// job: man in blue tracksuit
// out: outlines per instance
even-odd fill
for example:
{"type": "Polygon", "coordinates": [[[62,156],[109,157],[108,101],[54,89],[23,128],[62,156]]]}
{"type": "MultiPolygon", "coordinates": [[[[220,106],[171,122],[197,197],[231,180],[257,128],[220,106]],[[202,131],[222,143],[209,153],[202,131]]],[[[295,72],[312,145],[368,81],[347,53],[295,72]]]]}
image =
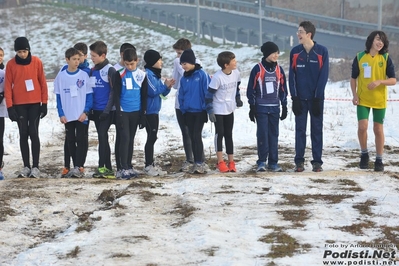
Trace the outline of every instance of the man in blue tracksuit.
{"type": "Polygon", "coordinates": [[[299,24],[297,35],[300,44],[292,49],[290,53],[289,87],[293,102],[292,107],[295,118],[295,149],[296,153],[295,158],[295,171],[300,172],[304,171],[304,156],[306,145],[306,134],[307,120],[308,112],[310,115],[310,121],[312,149],[313,160],[311,161],[314,172],[322,172],[323,126],[324,92],[328,78],[329,66],[329,57],[327,48],[313,41],[316,30],[314,25],[309,21],[304,21],[299,24]]]}

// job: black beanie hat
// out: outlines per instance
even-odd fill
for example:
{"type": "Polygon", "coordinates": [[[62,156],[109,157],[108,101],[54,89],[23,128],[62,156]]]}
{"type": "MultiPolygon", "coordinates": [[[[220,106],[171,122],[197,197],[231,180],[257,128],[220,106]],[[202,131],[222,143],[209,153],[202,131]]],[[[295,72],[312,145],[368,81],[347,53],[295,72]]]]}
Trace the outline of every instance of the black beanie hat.
{"type": "Polygon", "coordinates": [[[146,66],[151,67],[160,59],[162,58],[158,51],[152,50],[147,50],[144,55],[144,61],[146,62],[146,66]]]}
{"type": "Polygon", "coordinates": [[[263,54],[263,55],[266,59],[270,54],[277,52],[279,52],[279,49],[277,45],[273,42],[267,41],[269,42],[266,42],[262,45],[261,50],[263,54]]]}
{"type": "Polygon", "coordinates": [[[26,50],[30,51],[30,47],[28,39],[25,37],[19,37],[15,39],[14,44],[14,50],[17,51],[22,50],[26,50]]]}
{"type": "Polygon", "coordinates": [[[184,50],[180,57],[180,63],[189,63],[195,66],[196,60],[194,53],[192,49],[186,49],[188,50],[184,50]]]}

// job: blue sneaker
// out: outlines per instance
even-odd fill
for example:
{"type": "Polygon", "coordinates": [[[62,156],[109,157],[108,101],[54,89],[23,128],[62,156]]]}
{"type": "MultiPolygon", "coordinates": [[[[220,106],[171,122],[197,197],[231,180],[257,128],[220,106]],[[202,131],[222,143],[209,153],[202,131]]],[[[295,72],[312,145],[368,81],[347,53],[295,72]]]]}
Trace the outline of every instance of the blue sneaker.
{"type": "Polygon", "coordinates": [[[268,170],[272,171],[273,172],[282,172],[282,168],[277,164],[269,164],[268,166],[268,170]]]}
{"type": "Polygon", "coordinates": [[[257,166],[256,172],[265,172],[266,170],[266,166],[265,162],[261,162],[259,163],[258,164],[258,168],[257,166]]]}
{"type": "Polygon", "coordinates": [[[0,169],[0,181],[5,179],[2,171],[0,169]]]}
{"type": "Polygon", "coordinates": [[[118,179],[126,180],[130,180],[131,178],[129,170],[124,169],[120,171],[122,172],[120,173],[123,175],[118,179]]]}

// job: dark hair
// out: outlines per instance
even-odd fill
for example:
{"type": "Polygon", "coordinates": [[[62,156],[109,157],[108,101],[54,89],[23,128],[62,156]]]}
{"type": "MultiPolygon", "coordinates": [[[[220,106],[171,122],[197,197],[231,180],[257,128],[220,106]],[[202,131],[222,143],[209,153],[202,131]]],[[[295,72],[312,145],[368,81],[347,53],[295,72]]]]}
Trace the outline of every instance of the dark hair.
{"type": "Polygon", "coordinates": [[[88,48],[86,44],[82,42],[77,42],[79,43],[76,43],[73,47],[84,54],[85,55],[87,55],[88,51],[88,48]]]}
{"type": "Polygon", "coordinates": [[[2,47],[0,47],[0,51],[3,51],[4,54],[4,51],[2,47]]]}
{"type": "Polygon", "coordinates": [[[129,62],[133,61],[137,61],[138,59],[137,52],[136,54],[136,49],[130,48],[126,49],[123,53],[123,61],[129,62]]]}
{"type": "Polygon", "coordinates": [[[313,40],[314,37],[316,32],[316,29],[313,23],[309,21],[302,21],[299,25],[299,27],[303,27],[306,33],[311,33],[311,39],[313,40]]]}
{"type": "Polygon", "coordinates": [[[180,39],[176,41],[177,42],[173,45],[173,49],[180,50],[184,50],[191,49],[191,43],[188,39],[184,38],[180,38],[180,39]]]}
{"type": "Polygon", "coordinates": [[[129,43],[123,43],[120,47],[120,53],[122,53],[127,49],[134,49],[136,50],[135,46],[129,43]]]}
{"type": "Polygon", "coordinates": [[[100,56],[104,54],[106,55],[107,53],[107,45],[102,41],[97,41],[95,42],[89,46],[90,51],[92,51],[99,55],[100,56]]]}
{"type": "Polygon", "coordinates": [[[225,69],[225,64],[229,64],[235,57],[235,54],[229,51],[226,51],[219,53],[217,58],[217,62],[219,66],[223,69],[225,69]]]}
{"type": "Polygon", "coordinates": [[[80,55],[79,51],[76,48],[72,47],[70,48],[68,48],[65,53],[65,58],[69,59],[73,56],[76,55],[80,55]]]}
{"type": "Polygon", "coordinates": [[[383,48],[379,51],[379,54],[383,54],[388,52],[389,43],[387,35],[382,31],[378,31],[378,30],[370,33],[365,43],[366,48],[365,52],[368,53],[369,53],[372,46],[374,40],[377,35],[379,35],[380,39],[383,43],[384,44],[383,48]]]}

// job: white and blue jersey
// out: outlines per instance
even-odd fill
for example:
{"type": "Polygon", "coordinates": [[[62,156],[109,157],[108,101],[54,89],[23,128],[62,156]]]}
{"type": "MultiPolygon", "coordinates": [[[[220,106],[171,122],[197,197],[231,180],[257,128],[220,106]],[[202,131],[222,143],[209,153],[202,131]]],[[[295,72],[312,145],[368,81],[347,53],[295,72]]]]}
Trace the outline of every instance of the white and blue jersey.
{"type": "Polygon", "coordinates": [[[132,71],[125,69],[123,69],[121,73],[122,84],[120,98],[120,107],[121,111],[126,112],[132,112],[141,110],[141,90],[142,84],[145,78],[146,74],[145,72],[139,69],[132,71]]]}
{"type": "Polygon", "coordinates": [[[87,73],[79,69],[74,72],[70,72],[67,70],[59,72],[54,82],[54,92],[57,97],[57,108],[59,117],[65,116],[68,122],[74,121],[78,119],[83,112],[87,112],[91,109],[92,101],[92,95],[93,91],[89,83],[89,77],[87,73]]]}
{"type": "Polygon", "coordinates": [[[109,99],[111,88],[109,80],[109,76],[108,74],[109,70],[112,66],[111,64],[107,64],[102,68],[98,70],[94,69],[92,69],[91,77],[89,78],[94,79],[95,79],[95,84],[93,87],[93,110],[102,111],[104,111],[107,105],[109,99]]]}

